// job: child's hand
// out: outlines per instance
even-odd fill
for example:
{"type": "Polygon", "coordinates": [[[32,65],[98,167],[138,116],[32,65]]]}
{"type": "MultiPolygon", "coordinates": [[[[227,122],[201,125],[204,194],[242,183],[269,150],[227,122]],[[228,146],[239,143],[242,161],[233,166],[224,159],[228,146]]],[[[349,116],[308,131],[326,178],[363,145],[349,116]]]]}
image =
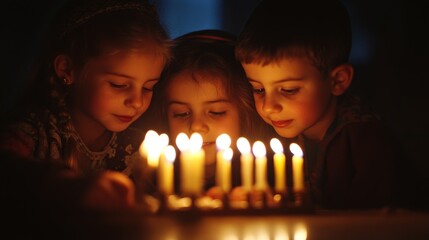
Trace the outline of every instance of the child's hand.
{"type": "Polygon", "coordinates": [[[131,208],[135,205],[135,189],[133,183],[129,177],[119,172],[108,171],[100,174],[96,180],[92,182],[83,199],[84,206],[90,209],[101,210],[115,210],[131,208]]]}

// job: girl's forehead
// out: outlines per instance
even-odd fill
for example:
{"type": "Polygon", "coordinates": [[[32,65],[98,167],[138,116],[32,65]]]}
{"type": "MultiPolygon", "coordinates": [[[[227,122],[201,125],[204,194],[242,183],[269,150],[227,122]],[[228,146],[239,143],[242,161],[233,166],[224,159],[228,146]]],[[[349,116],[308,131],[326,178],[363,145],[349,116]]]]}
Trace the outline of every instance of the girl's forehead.
{"type": "Polygon", "coordinates": [[[208,75],[196,75],[189,72],[183,72],[174,76],[170,80],[167,89],[167,93],[171,99],[171,97],[176,97],[180,96],[194,98],[210,97],[212,98],[216,97],[227,98],[224,83],[219,77],[208,75]]]}
{"type": "Polygon", "coordinates": [[[226,88],[225,83],[226,81],[224,77],[219,74],[207,71],[198,71],[188,70],[184,70],[174,75],[170,80],[170,84],[174,82],[188,82],[194,84],[195,86],[214,87],[220,90],[225,90],[226,88]]]}

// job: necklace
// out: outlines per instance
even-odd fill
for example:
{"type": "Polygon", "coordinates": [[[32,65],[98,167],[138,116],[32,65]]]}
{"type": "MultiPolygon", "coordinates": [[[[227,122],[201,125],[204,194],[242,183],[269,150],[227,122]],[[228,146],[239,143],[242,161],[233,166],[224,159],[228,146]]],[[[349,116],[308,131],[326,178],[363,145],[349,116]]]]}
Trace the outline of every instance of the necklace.
{"type": "Polygon", "coordinates": [[[77,150],[81,153],[83,153],[87,158],[91,160],[90,167],[96,168],[100,167],[104,164],[103,160],[106,156],[111,157],[115,156],[116,152],[117,140],[117,135],[114,131],[109,141],[104,148],[100,151],[93,151],[88,148],[81,138],[79,134],[76,130],[72,122],[69,120],[65,126],[65,130],[64,134],[67,139],[72,139],[75,141],[77,150]]]}

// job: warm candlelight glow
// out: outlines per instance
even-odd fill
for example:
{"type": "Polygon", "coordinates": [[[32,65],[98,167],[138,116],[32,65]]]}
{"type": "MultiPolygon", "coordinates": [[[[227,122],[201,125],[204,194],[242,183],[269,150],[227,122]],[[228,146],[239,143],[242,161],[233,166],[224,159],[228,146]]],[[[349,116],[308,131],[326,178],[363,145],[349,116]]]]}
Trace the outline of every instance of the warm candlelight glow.
{"type": "Polygon", "coordinates": [[[283,152],[283,147],[280,141],[276,138],[272,138],[270,142],[271,147],[275,153],[273,158],[274,162],[275,180],[275,190],[278,192],[285,192],[286,188],[286,179],[285,175],[286,171],[286,161],[285,156],[283,152]]]}
{"type": "Polygon", "coordinates": [[[202,148],[203,141],[202,136],[198,133],[193,133],[189,139],[185,133],[179,133],[176,139],[176,143],[180,151],[181,181],[181,190],[183,194],[188,195],[196,196],[201,194],[202,189],[204,180],[204,169],[205,153],[202,148]]]}
{"type": "Polygon", "coordinates": [[[161,193],[168,195],[172,194],[174,190],[174,166],[173,168],[174,161],[176,157],[176,152],[174,147],[170,145],[169,145],[164,148],[164,149],[163,153],[162,153],[160,162],[158,180],[158,188],[161,193]]]}
{"type": "Polygon", "coordinates": [[[168,143],[168,135],[167,138],[167,142],[165,145],[165,140],[164,138],[162,143],[160,137],[158,133],[152,130],[149,130],[146,134],[144,139],[141,145],[139,150],[141,155],[145,161],[147,161],[148,166],[152,168],[156,168],[158,166],[159,162],[159,158],[162,150],[168,143]]]}
{"type": "Polygon", "coordinates": [[[228,183],[226,183],[227,179],[225,179],[227,173],[225,172],[230,170],[231,169],[228,170],[228,164],[226,161],[225,156],[224,158],[225,149],[229,148],[229,147],[231,143],[231,139],[228,134],[224,133],[223,133],[216,138],[216,144],[218,151],[217,150],[216,163],[216,180],[217,186],[221,187],[223,190],[225,185],[226,187],[228,183]]]}
{"type": "Polygon", "coordinates": [[[267,170],[267,166],[266,149],[264,144],[260,141],[256,141],[253,145],[252,150],[255,156],[255,171],[256,169],[255,175],[256,173],[255,179],[256,177],[255,188],[258,190],[266,190],[267,184],[266,178],[267,170]]]}
{"type": "Polygon", "coordinates": [[[166,158],[166,159],[169,163],[173,163],[176,157],[176,152],[174,147],[170,145],[169,145],[165,147],[164,154],[166,158]]]}
{"type": "Polygon", "coordinates": [[[147,158],[148,151],[150,148],[149,144],[152,143],[153,143],[154,139],[155,139],[158,137],[158,133],[157,132],[153,130],[150,130],[146,132],[144,139],[140,147],[139,151],[141,155],[143,158],[147,158]]]}
{"type": "Polygon", "coordinates": [[[189,140],[188,136],[184,133],[182,132],[183,133],[179,133],[176,138],[176,144],[179,150],[182,152],[188,149],[189,147],[189,140]]]}
{"type": "Polygon", "coordinates": [[[299,240],[306,240],[307,238],[307,230],[305,226],[301,224],[300,224],[295,227],[294,235],[294,239],[299,240]]]}
{"type": "Polygon", "coordinates": [[[245,138],[244,137],[240,137],[237,141],[237,147],[239,150],[241,154],[246,154],[251,152],[251,149],[249,141],[245,138]]]}
{"type": "Polygon", "coordinates": [[[279,139],[275,138],[272,138],[270,142],[270,145],[272,149],[275,153],[283,153],[283,147],[279,139]]]}
{"type": "Polygon", "coordinates": [[[222,168],[222,174],[221,176],[222,182],[221,186],[223,191],[225,192],[229,192],[231,189],[231,162],[233,155],[233,151],[232,149],[228,147],[228,148],[224,150],[222,158],[223,159],[222,168]]]}
{"type": "Polygon", "coordinates": [[[197,151],[202,148],[203,140],[201,134],[194,132],[191,136],[189,140],[190,140],[190,144],[189,149],[192,151],[197,151]]]}
{"type": "Polygon", "coordinates": [[[233,156],[233,150],[231,148],[227,148],[227,150],[226,148],[223,154],[223,158],[227,161],[231,161],[233,156]]]}
{"type": "Polygon", "coordinates": [[[253,180],[253,156],[251,152],[251,149],[249,141],[245,138],[244,137],[240,137],[237,141],[237,147],[239,150],[241,154],[240,158],[241,164],[241,171],[242,183],[243,189],[247,192],[251,191],[253,180]]]}
{"type": "Polygon", "coordinates": [[[302,157],[303,156],[303,152],[299,145],[295,143],[291,143],[290,146],[290,151],[296,156],[302,157]]]}
{"type": "Polygon", "coordinates": [[[231,139],[229,135],[225,133],[224,133],[220,135],[219,135],[216,140],[216,144],[218,149],[222,149],[223,150],[229,147],[230,147],[231,143],[231,139]]]}
{"type": "Polygon", "coordinates": [[[253,145],[252,150],[256,158],[260,157],[264,157],[266,154],[266,149],[264,144],[260,141],[256,141],[253,145]]]}
{"type": "Polygon", "coordinates": [[[299,145],[295,143],[291,143],[293,144],[290,144],[290,151],[294,154],[292,158],[293,178],[293,188],[295,192],[300,192],[304,191],[304,181],[303,156],[303,152],[299,145]]]}
{"type": "Polygon", "coordinates": [[[159,143],[163,148],[167,146],[169,143],[169,138],[167,134],[163,133],[159,135],[159,143]]]}

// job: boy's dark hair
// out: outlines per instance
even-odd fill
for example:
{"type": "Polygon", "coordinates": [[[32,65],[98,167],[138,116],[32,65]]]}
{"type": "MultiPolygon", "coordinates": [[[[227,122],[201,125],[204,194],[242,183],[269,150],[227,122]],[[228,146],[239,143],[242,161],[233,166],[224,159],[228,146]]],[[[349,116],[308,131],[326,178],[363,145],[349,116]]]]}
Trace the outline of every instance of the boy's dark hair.
{"type": "Polygon", "coordinates": [[[326,74],[333,68],[348,61],[352,43],[350,20],[347,10],[340,0],[262,0],[250,16],[238,38],[238,43],[236,49],[236,56],[241,63],[255,63],[264,65],[269,63],[278,61],[285,58],[294,57],[308,57],[321,72],[322,74],[326,74]]]}

